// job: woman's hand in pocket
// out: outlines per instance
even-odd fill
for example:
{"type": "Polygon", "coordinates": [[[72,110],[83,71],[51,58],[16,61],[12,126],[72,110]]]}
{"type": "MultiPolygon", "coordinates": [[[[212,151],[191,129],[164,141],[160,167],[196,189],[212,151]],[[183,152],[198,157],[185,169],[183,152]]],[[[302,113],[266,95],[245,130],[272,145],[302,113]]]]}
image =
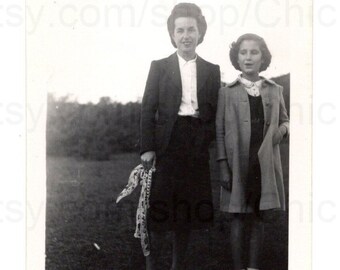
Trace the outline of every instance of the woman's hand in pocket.
{"type": "Polygon", "coordinates": [[[287,131],[286,128],[287,127],[281,126],[279,127],[274,131],[273,138],[273,145],[279,144],[282,140],[287,131]]]}

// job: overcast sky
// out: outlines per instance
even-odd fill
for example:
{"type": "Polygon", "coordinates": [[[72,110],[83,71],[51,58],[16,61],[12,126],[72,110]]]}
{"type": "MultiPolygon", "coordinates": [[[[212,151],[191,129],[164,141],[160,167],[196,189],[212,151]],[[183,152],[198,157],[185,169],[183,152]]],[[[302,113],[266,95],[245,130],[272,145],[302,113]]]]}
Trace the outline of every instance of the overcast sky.
{"type": "MultiPolygon", "coordinates": [[[[128,1],[107,0],[99,2],[92,0],[55,1],[50,0],[43,6],[31,6],[27,16],[27,24],[29,47],[33,45],[33,53],[29,54],[28,59],[38,58],[40,66],[36,69],[43,73],[44,87],[47,92],[54,93],[57,97],[69,95],[72,100],[77,100],[82,103],[90,101],[97,102],[100,97],[107,96],[116,101],[125,102],[138,100],[143,94],[147,74],[152,60],[166,57],[174,52],[175,48],[171,44],[166,25],[166,20],[175,4],[183,1],[138,0],[128,1]]],[[[295,22],[305,26],[308,16],[308,10],[299,8],[298,3],[288,7],[287,1],[264,0],[260,1],[242,1],[238,0],[222,1],[203,0],[194,2],[201,7],[208,24],[207,33],[203,42],[197,49],[198,54],[203,58],[221,66],[222,79],[227,82],[233,81],[238,74],[231,65],[228,57],[229,45],[241,35],[248,32],[252,32],[264,37],[273,56],[271,66],[261,75],[269,77],[285,74],[290,71],[289,44],[294,41],[290,39],[291,23],[289,19],[293,16],[301,16],[295,22]]]]}

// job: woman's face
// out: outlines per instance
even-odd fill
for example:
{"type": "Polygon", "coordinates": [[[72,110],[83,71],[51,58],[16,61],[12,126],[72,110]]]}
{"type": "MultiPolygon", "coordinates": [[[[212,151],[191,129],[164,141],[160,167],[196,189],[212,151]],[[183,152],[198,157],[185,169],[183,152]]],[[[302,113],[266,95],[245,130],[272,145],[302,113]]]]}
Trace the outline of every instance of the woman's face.
{"type": "Polygon", "coordinates": [[[257,41],[251,40],[244,40],[240,45],[239,51],[238,54],[238,63],[243,74],[246,78],[250,78],[250,79],[258,76],[259,72],[261,66],[263,61],[262,58],[262,53],[260,49],[260,47],[257,41]]]}
{"type": "Polygon", "coordinates": [[[195,55],[195,51],[197,46],[200,35],[198,28],[196,19],[195,18],[187,17],[180,17],[175,20],[175,25],[174,32],[172,36],[173,39],[176,44],[178,51],[178,52],[182,57],[186,55],[192,56],[195,55]]]}

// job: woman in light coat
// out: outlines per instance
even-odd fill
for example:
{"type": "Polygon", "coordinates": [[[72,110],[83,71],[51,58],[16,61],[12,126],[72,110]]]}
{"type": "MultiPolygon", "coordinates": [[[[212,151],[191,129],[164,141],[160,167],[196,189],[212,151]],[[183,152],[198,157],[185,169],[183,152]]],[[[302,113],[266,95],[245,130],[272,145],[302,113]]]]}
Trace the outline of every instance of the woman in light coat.
{"type": "Polygon", "coordinates": [[[266,70],[271,61],[271,55],[264,40],[255,34],[245,34],[232,44],[230,51],[230,59],[234,67],[242,72],[235,81],[220,89],[216,119],[217,159],[219,164],[221,181],[221,196],[220,207],[221,211],[232,213],[231,232],[231,240],[234,269],[259,269],[259,259],[263,241],[264,230],[262,217],[263,211],[274,209],[285,210],[283,178],[279,145],[282,139],[289,135],[289,121],[282,94],[283,88],[272,81],[259,76],[260,72],[266,70]],[[250,224],[249,230],[248,255],[247,261],[243,260],[246,221],[250,224]]]}

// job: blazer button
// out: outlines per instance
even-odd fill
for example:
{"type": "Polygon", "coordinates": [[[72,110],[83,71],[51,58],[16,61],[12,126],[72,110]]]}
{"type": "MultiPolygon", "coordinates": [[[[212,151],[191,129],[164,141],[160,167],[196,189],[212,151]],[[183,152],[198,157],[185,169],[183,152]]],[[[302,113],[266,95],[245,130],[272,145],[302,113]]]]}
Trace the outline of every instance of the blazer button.
{"type": "Polygon", "coordinates": [[[268,122],[267,120],[266,125],[269,126],[270,124],[269,120],[268,122]]]}

